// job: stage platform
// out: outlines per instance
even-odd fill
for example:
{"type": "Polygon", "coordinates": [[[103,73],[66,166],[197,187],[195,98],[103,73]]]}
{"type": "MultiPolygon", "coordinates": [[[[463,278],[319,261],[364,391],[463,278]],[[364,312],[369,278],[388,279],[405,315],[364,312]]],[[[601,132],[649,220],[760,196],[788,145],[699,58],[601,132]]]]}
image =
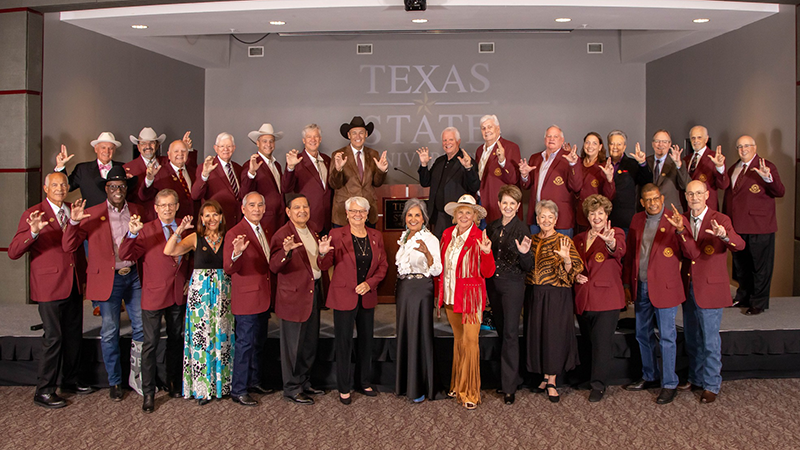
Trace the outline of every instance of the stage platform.
{"type": "MultiPolygon", "coordinates": [[[[800,377],[800,297],[770,299],[770,310],[758,316],[745,316],[742,308],[728,308],[723,311],[722,329],[723,379],[800,377]]],[[[40,323],[36,305],[0,306],[0,385],[35,385],[43,331],[31,331],[30,326],[40,323]]],[[[394,304],[379,304],[375,313],[374,383],[390,390],[394,388],[396,351],[395,310],[394,304]]],[[[622,314],[616,334],[612,384],[622,384],[641,376],[641,363],[633,329],[634,322],[632,308],[622,314]]],[[[84,312],[84,338],[82,344],[82,377],[99,388],[107,385],[99,344],[100,318],[92,315],[90,303],[86,302],[84,312]]],[[[322,311],[319,349],[312,380],[316,386],[330,389],[335,387],[332,310],[322,311]]],[[[495,331],[482,329],[480,339],[482,388],[491,389],[499,386],[499,340],[495,331]]],[[[443,313],[434,324],[437,375],[442,386],[448,386],[452,359],[452,332],[443,313]]],[[[270,321],[265,364],[265,384],[280,387],[279,342],[279,320],[273,315],[270,321]]],[[[131,329],[127,315],[123,313],[121,321],[123,370],[127,371],[131,329]]],[[[682,318],[679,308],[678,319],[678,373],[685,375],[687,362],[683,347],[682,318]]],[[[588,379],[587,366],[580,366],[562,378],[563,383],[579,386],[588,379]]],[[[587,361],[588,345],[581,337],[576,323],[581,359],[587,361]]],[[[159,350],[159,361],[163,361],[164,340],[159,350]]]]}

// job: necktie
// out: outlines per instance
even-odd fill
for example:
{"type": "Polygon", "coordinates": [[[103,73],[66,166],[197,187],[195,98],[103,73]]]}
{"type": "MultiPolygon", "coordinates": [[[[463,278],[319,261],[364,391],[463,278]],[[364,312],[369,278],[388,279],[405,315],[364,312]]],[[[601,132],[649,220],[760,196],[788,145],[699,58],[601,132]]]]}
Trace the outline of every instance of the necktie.
{"type": "Polygon", "coordinates": [[[746,172],[747,168],[747,164],[742,162],[741,169],[736,177],[736,179],[734,183],[734,188],[738,188],[739,182],[742,178],[746,172]]]}
{"type": "Polygon", "coordinates": [[[363,163],[361,157],[361,151],[356,152],[356,160],[360,178],[363,179],[364,169],[363,163]]]}
{"type": "Polygon", "coordinates": [[[63,209],[59,209],[57,216],[58,221],[61,227],[62,231],[65,229],[66,225],[66,214],[63,209]]]}
{"type": "MultiPolygon", "coordinates": [[[[164,225],[164,227],[168,232],[168,234],[167,239],[168,239],[174,234],[174,230],[171,224],[166,224],[168,225],[164,225]]],[[[175,263],[179,265],[181,256],[173,256],[172,258],[175,263]]]]}
{"type": "Polygon", "coordinates": [[[322,158],[318,157],[316,160],[316,166],[318,171],[320,175],[320,177],[323,187],[324,190],[326,186],[326,180],[327,170],[324,164],[324,162],[322,158]]]}
{"type": "Polygon", "coordinates": [[[692,217],[692,227],[693,237],[696,241],[698,239],[698,235],[700,223],[700,217],[692,217]]]}
{"type": "Polygon", "coordinates": [[[660,176],[661,162],[662,161],[656,160],[655,165],[653,176],[653,182],[656,183],[660,176]]]}
{"type": "Polygon", "coordinates": [[[111,164],[99,164],[99,167],[101,175],[104,178],[106,178],[108,171],[110,171],[111,167],[111,164]]]}
{"type": "Polygon", "coordinates": [[[190,196],[191,194],[189,186],[187,184],[187,180],[184,176],[185,168],[180,168],[179,171],[177,178],[187,196],[190,196]]]}
{"type": "Polygon", "coordinates": [[[268,161],[268,166],[272,174],[276,184],[279,194],[281,191],[281,185],[280,174],[278,170],[277,169],[276,163],[274,159],[268,161]]]}
{"type": "Polygon", "coordinates": [[[184,181],[188,189],[189,194],[191,190],[191,179],[187,170],[184,166],[181,170],[181,177],[184,181]]]}
{"type": "Polygon", "coordinates": [[[689,169],[690,173],[693,173],[696,169],[697,164],[699,159],[698,153],[696,152],[695,152],[690,163],[689,169]]]}
{"type": "Polygon", "coordinates": [[[270,254],[268,245],[260,227],[261,226],[256,226],[256,234],[263,251],[267,259],[268,260],[269,260],[269,256],[270,254]]]}
{"type": "Polygon", "coordinates": [[[232,168],[232,164],[229,162],[226,167],[226,169],[229,181],[232,187],[234,195],[238,198],[239,193],[239,189],[238,184],[236,181],[232,168]]]}

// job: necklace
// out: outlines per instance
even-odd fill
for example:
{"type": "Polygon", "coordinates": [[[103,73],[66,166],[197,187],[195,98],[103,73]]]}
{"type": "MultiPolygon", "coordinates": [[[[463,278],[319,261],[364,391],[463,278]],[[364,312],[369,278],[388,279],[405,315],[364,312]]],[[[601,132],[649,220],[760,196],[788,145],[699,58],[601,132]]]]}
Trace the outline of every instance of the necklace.
{"type": "Polygon", "coordinates": [[[367,247],[368,247],[367,237],[361,238],[358,237],[354,235],[355,239],[356,242],[361,254],[361,256],[366,256],[367,247]],[[364,241],[364,243],[362,247],[361,240],[362,238],[364,241]]]}
{"type": "Polygon", "coordinates": [[[213,242],[209,240],[209,236],[205,236],[204,238],[211,247],[216,251],[217,247],[219,244],[222,238],[222,236],[218,236],[216,240],[213,241],[213,242]]]}

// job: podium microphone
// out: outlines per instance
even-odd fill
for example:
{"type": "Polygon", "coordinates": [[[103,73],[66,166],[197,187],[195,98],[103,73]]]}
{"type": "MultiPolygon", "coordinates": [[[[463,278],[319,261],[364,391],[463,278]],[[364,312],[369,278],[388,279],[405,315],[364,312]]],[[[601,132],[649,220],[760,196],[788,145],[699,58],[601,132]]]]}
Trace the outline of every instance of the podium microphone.
{"type": "Polygon", "coordinates": [[[394,167],[394,170],[397,171],[401,172],[403,174],[412,179],[418,184],[419,184],[419,180],[415,177],[408,173],[396,167],[394,167]]]}

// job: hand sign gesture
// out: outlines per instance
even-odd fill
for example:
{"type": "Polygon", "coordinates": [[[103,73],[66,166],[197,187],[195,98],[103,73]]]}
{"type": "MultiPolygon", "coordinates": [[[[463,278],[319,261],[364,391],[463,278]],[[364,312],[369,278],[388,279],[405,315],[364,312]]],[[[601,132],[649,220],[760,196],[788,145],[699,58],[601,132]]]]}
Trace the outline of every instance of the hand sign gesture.
{"type": "Polygon", "coordinates": [[[525,254],[529,252],[530,250],[532,241],[531,241],[530,237],[526,235],[521,242],[519,240],[515,240],[515,243],[518,250],[521,254],[525,254]]]}
{"type": "Polygon", "coordinates": [[[723,167],[725,163],[725,157],[722,153],[722,149],[721,145],[718,145],[716,149],[716,153],[713,155],[707,155],[714,163],[716,167],[723,167]]]}
{"type": "Polygon", "coordinates": [[[56,169],[59,170],[65,167],[65,164],[74,157],[74,154],[70,155],[67,154],[67,150],[66,146],[62,144],[60,151],[56,156],[56,169]]]}
{"type": "Polygon", "coordinates": [[[182,141],[185,145],[188,151],[192,149],[192,140],[190,137],[191,131],[187,131],[184,135],[182,139],[182,141]]]}
{"type": "Polygon", "coordinates": [[[162,166],[158,163],[157,159],[153,159],[150,164],[148,164],[146,171],[146,176],[147,180],[152,181],[153,181],[155,176],[160,170],[162,166]]]}
{"type": "Polygon", "coordinates": [[[244,251],[249,245],[249,241],[245,235],[239,235],[232,241],[234,252],[234,256],[241,255],[244,251]]]}
{"type": "Polygon", "coordinates": [[[571,262],[570,254],[571,242],[570,237],[562,236],[559,241],[560,247],[555,252],[562,260],[571,262]]]}
{"type": "Polygon", "coordinates": [[[285,238],[283,242],[283,249],[285,254],[287,254],[294,249],[299,247],[303,245],[302,241],[295,244],[293,235],[290,235],[285,238]]]}
{"type": "Polygon", "coordinates": [[[460,149],[461,153],[465,156],[462,156],[464,157],[458,156],[458,158],[463,167],[468,170],[472,168],[472,160],[468,153],[462,149],[460,149]]]}
{"type": "Polygon", "coordinates": [[[82,199],[79,199],[73,203],[70,213],[70,217],[72,221],[79,222],[84,219],[90,217],[90,215],[84,213],[84,209],[85,211],[86,200],[82,199]]]}
{"type": "Polygon", "coordinates": [[[713,235],[721,239],[725,239],[727,236],[727,231],[723,226],[719,225],[717,221],[712,219],[711,222],[711,229],[705,230],[705,232],[713,235]]]}
{"type": "Polygon", "coordinates": [[[389,163],[386,157],[388,151],[384,151],[381,155],[380,160],[373,158],[377,167],[383,172],[387,172],[388,171],[389,163]]]}
{"type": "Polygon", "coordinates": [[[250,175],[255,176],[257,171],[261,166],[264,162],[259,153],[251,154],[249,161],[250,162],[248,171],[250,175]]]}
{"type": "Polygon", "coordinates": [[[566,143],[564,149],[569,152],[562,156],[568,161],[570,165],[574,165],[578,162],[579,158],[577,154],[577,146],[575,145],[570,146],[570,144],[566,143]]]}
{"type": "Polygon", "coordinates": [[[296,149],[292,149],[291,151],[287,153],[286,158],[286,164],[287,168],[292,170],[302,161],[303,157],[297,155],[300,155],[296,149]]]}
{"type": "Polygon", "coordinates": [[[324,236],[319,240],[318,245],[319,254],[322,255],[327,254],[329,251],[334,249],[334,248],[331,244],[331,240],[330,236],[324,236]]]}
{"type": "Polygon", "coordinates": [[[183,217],[175,232],[178,236],[182,235],[185,230],[192,229],[193,227],[192,223],[193,217],[189,215],[188,215],[184,217],[183,217]]]}
{"type": "Polygon", "coordinates": [[[418,246],[413,249],[424,254],[426,257],[430,255],[430,251],[425,243],[422,239],[418,239],[417,242],[418,246]]]}
{"type": "Polygon", "coordinates": [[[519,164],[519,167],[520,173],[523,178],[528,178],[528,177],[530,173],[531,172],[536,169],[536,166],[532,166],[528,165],[528,162],[526,158],[522,158],[519,164]]]}
{"type": "Polygon", "coordinates": [[[335,154],[334,159],[334,164],[336,171],[341,171],[346,163],[347,159],[343,152],[340,152],[335,154]]]}
{"type": "Polygon", "coordinates": [[[672,215],[667,217],[668,222],[675,227],[678,232],[683,232],[685,228],[684,225],[683,217],[678,211],[674,204],[671,204],[672,211],[672,215]]]}
{"type": "Polygon", "coordinates": [[[26,221],[30,228],[31,233],[37,234],[49,223],[41,220],[45,212],[39,211],[33,211],[30,215],[26,221]]]}
{"type": "Polygon", "coordinates": [[[629,156],[633,158],[640,164],[641,164],[645,163],[646,159],[646,155],[645,153],[641,151],[640,144],[637,142],[635,146],[635,152],[633,153],[629,153],[629,156]]]}
{"type": "Polygon", "coordinates": [[[669,155],[670,157],[674,162],[677,168],[680,168],[682,164],[681,153],[684,151],[677,145],[673,145],[670,150],[669,155]]]}
{"type": "Polygon", "coordinates": [[[505,155],[505,150],[500,140],[498,140],[496,146],[496,150],[495,152],[499,163],[502,164],[504,163],[506,158],[505,155]]]}
{"type": "Polygon", "coordinates": [[[483,230],[482,237],[482,239],[478,242],[481,252],[485,254],[489,254],[491,251],[491,246],[492,244],[487,235],[486,230],[483,230]]]}
{"type": "Polygon", "coordinates": [[[427,147],[423,147],[416,150],[417,153],[419,157],[421,167],[427,167],[428,164],[432,158],[431,157],[429,153],[429,149],[427,147]]]}
{"type": "Polygon", "coordinates": [[[141,216],[134,214],[130,216],[129,225],[129,230],[131,234],[135,235],[139,233],[143,227],[141,220],[141,216]]]}
{"type": "Polygon", "coordinates": [[[613,176],[614,168],[610,158],[607,158],[605,164],[599,166],[601,170],[604,174],[605,175],[608,182],[613,182],[613,176]]]}
{"type": "Polygon", "coordinates": [[[615,232],[611,224],[611,221],[609,220],[601,232],[596,235],[604,241],[608,249],[613,251],[616,247],[616,243],[615,232]]]}
{"type": "Polygon", "coordinates": [[[211,171],[215,169],[218,165],[218,163],[214,163],[215,156],[207,156],[203,162],[202,177],[207,179],[211,171]]]}
{"type": "Polygon", "coordinates": [[[760,176],[764,179],[768,179],[771,177],[770,173],[770,169],[766,164],[765,160],[762,157],[759,161],[759,167],[757,168],[754,167],[752,170],[753,170],[760,176]]]}

